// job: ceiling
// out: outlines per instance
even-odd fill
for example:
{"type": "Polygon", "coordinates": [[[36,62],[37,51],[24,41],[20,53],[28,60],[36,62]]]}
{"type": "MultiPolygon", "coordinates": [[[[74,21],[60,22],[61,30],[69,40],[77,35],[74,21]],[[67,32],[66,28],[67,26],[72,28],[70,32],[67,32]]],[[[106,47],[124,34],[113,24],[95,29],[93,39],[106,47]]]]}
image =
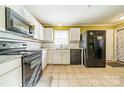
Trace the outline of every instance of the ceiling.
{"type": "Polygon", "coordinates": [[[121,21],[117,19],[117,17],[124,14],[124,5],[26,5],[28,6],[23,6],[31,12],[34,17],[36,17],[37,20],[44,25],[57,25],[61,23],[62,24],[66,26],[69,25],[85,25],[102,24],[114,24],[118,22],[120,22],[121,21]]]}

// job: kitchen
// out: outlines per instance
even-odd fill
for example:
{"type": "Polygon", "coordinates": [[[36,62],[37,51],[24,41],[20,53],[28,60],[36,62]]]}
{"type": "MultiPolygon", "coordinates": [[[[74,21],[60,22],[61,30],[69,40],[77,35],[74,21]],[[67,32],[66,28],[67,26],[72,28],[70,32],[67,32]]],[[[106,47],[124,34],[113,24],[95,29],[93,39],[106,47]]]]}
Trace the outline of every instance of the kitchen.
{"type": "Polygon", "coordinates": [[[124,25],[123,20],[124,19],[120,20],[124,9],[124,6],[120,5],[121,6],[111,6],[113,5],[99,6],[95,5],[91,6],[87,5],[73,6],[48,6],[50,5],[43,6],[33,5],[25,6],[27,5],[22,6],[18,5],[0,5],[0,87],[10,87],[14,86],[23,87],[96,87],[100,86],[102,87],[115,86],[119,86],[124,87],[124,67],[123,60],[124,62],[123,47],[124,47],[123,42],[123,36],[124,34],[123,29],[124,25]],[[69,20],[68,17],[69,13],[74,15],[69,20]],[[84,16],[88,9],[90,10],[89,15],[88,15],[84,16]],[[88,16],[88,20],[81,21],[87,16],[88,16]],[[102,15],[104,14],[100,11],[104,11],[106,14],[102,15]],[[100,18],[104,18],[99,21],[97,20],[100,18]],[[65,13],[64,17],[60,16],[65,13]],[[50,10],[51,8],[51,12],[45,12],[50,10]],[[97,14],[98,18],[94,18],[97,14]],[[78,23],[75,22],[80,19],[78,23]],[[78,13],[76,10],[80,10],[78,13]],[[80,13],[82,10],[84,13],[80,13]],[[114,17],[118,17],[115,20],[114,17]],[[84,21],[87,23],[81,23],[84,21]],[[78,19],[75,21],[76,18],[80,18],[78,19]],[[76,15],[73,14],[77,13],[76,15]]]}

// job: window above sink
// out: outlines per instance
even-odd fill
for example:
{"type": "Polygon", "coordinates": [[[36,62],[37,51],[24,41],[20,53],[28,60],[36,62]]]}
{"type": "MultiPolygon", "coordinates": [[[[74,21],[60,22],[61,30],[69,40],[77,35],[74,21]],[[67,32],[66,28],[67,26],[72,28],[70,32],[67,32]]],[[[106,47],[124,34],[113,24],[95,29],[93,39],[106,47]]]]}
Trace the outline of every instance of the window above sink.
{"type": "Polygon", "coordinates": [[[62,48],[68,45],[69,43],[68,34],[68,30],[55,30],[54,33],[54,38],[55,42],[54,40],[55,45],[57,45],[58,47],[58,45],[62,48]]]}

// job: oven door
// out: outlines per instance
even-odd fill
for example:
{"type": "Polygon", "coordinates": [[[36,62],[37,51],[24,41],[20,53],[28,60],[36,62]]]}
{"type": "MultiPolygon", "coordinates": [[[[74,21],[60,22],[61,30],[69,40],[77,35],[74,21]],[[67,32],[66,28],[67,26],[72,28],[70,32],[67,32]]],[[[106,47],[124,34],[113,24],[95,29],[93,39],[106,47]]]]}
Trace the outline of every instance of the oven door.
{"type": "Polygon", "coordinates": [[[41,60],[42,62],[41,58],[41,54],[36,54],[22,58],[22,65],[23,63],[22,68],[22,77],[23,81],[22,79],[23,82],[22,83],[23,87],[31,87],[35,86],[38,81],[38,77],[39,73],[42,73],[42,68],[41,70],[42,66],[42,64],[41,60]]]}
{"type": "Polygon", "coordinates": [[[33,36],[34,32],[33,34],[34,26],[30,25],[30,22],[29,22],[25,19],[19,15],[11,9],[7,7],[6,8],[6,28],[7,30],[16,32],[21,33],[26,35],[30,35],[33,36]]]}

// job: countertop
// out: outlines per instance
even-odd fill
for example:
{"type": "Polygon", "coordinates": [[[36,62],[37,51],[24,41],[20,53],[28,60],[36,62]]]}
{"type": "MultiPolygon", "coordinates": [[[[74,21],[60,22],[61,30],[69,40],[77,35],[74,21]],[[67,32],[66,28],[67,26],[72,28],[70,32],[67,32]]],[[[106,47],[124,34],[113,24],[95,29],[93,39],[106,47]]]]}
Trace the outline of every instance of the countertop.
{"type": "Polygon", "coordinates": [[[76,49],[84,49],[82,48],[49,48],[47,49],[59,50],[65,50],[76,49]]]}
{"type": "Polygon", "coordinates": [[[4,63],[5,62],[9,62],[11,60],[17,59],[22,57],[22,55],[0,55],[0,64],[4,63]]]}

